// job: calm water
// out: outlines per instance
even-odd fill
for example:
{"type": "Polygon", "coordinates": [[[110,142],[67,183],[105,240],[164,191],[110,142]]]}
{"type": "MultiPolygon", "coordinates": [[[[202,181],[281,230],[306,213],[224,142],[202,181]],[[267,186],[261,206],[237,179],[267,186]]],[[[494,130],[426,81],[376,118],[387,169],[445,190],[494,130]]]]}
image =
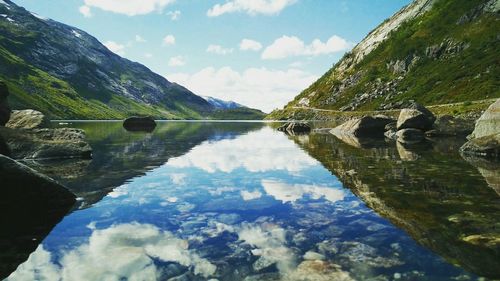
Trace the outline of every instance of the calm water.
{"type": "Polygon", "coordinates": [[[79,205],[62,219],[23,264],[7,280],[476,280],[480,277],[500,278],[500,197],[495,191],[498,173],[496,168],[477,168],[463,160],[455,153],[456,141],[409,148],[384,143],[353,141],[345,143],[328,134],[313,134],[309,136],[288,136],[263,123],[217,123],[175,122],[161,123],[153,133],[129,133],[122,129],[121,123],[97,122],[66,125],[85,129],[94,151],[93,161],[76,161],[27,163],[66,184],[79,198],[79,205]]]}

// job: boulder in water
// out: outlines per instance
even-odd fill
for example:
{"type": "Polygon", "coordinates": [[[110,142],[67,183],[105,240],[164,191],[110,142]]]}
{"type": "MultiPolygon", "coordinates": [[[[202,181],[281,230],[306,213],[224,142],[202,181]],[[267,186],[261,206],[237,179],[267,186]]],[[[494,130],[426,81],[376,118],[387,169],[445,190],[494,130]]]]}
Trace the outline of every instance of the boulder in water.
{"type": "Polygon", "coordinates": [[[436,118],[433,113],[423,106],[417,103],[412,103],[409,107],[401,110],[397,123],[397,130],[407,129],[411,128],[412,129],[419,129],[425,131],[432,129],[432,127],[436,118]]]}
{"type": "Polygon", "coordinates": [[[311,131],[311,127],[306,123],[302,122],[287,122],[278,128],[278,130],[289,134],[305,134],[310,132],[311,131]]]}
{"type": "Polygon", "coordinates": [[[11,157],[15,159],[50,159],[73,158],[79,158],[90,159],[92,151],[91,147],[85,140],[85,135],[83,130],[70,128],[48,129],[25,130],[5,128],[0,127],[0,136],[7,145],[11,157]]]}
{"type": "Polygon", "coordinates": [[[357,137],[368,137],[383,136],[386,126],[394,122],[394,120],[386,116],[381,115],[373,116],[367,116],[360,118],[355,118],[348,121],[332,129],[331,133],[338,135],[342,134],[351,135],[357,137]]]}
{"type": "Polygon", "coordinates": [[[155,120],[151,117],[139,117],[135,116],[133,117],[127,118],[123,123],[123,127],[128,131],[142,131],[151,132],[155,129],[156,125],[156,124],[155,120]]]}
{"type": "Polygon", "coordinates": [[[473,133],[468,137],[471,139],[460,148],[460,152],[464,154],[493,159],[500,160],[500,99],[497,99],[483,114],[477,121],[473,133]]]}

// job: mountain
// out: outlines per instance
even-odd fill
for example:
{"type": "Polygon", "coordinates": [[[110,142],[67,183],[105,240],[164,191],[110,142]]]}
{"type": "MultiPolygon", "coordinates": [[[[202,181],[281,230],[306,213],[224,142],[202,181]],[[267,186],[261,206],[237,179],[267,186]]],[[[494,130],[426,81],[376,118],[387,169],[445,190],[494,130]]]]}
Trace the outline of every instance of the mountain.
{"type": "Polygon", "coordinates": [[[213,106],[218,109],[231,109],[242,108],[246,106],[244,106],[233,101],[227,101],[219,99],[213,97],[203,96],[204,99],[213,106]]]}
{"type": "Polygon", "coordinates": [[[288,116],[297,108],[313,108],[346,111],[381,110],[403,108],[411,99],[426,105],[450,103],[496,98],[500,97],[500,32],[500,0],[415,0],[376,28],[350,52],[349,52],[325,74],[301,93],[283,109],[270,113],[270,118],[282,118],[288,116]]]}
{"type": "Polygon", "coordinates": [[[17,109],[32,108],[43,112],[54,119],[119,119],[132,115],[151,115],[157,118],[172,119],[210,119],[214,113],[220,118],[224,118],[219,109],[182,86],[171,82],[138,63],[130,61],[117,55],[109,50],[95,38],[81,30],[49,19],[45,19],[31,13],[8,0],[0,0],[0,79],[5,81],[11,92],[9,99],[12,108],[17,109]]]}

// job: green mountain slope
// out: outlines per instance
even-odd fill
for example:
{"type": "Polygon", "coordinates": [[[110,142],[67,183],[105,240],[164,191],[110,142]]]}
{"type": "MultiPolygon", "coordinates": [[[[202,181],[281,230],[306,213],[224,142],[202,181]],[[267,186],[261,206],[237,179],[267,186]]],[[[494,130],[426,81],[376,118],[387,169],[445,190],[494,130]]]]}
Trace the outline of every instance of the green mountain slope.
{"type": "Polygon", "coordinates": [[[274,111],[268,118],[282,118],[298,107],[327,109],[345,111],[382,110],[403,108],[411,99],[426,105],[469,101],[500,97],[500,0],[416,0],[380,25],[324,75],[301,93],[282,110],[274,111]]]}
{"type": "MultiPolygon", "coordinates": [[[[123,58],[110,51],[95,38],[81,30],[49,19],[43,19],[27,11],[8,0],[0,1],[0,79],[6,82],[12,94],[9,99],[12,108],[17,109],[32,108],[43,112],[52,118],[65,119],[119,119],[132,115],[151,115],[157,118],[170,119],[209,119],[216,114],[221,115],[220,110],[202,98],[176,83],[172,83],[142,65],[123,58]]],[[[260,113],[261,118],[265,115],[260,113]]]]}

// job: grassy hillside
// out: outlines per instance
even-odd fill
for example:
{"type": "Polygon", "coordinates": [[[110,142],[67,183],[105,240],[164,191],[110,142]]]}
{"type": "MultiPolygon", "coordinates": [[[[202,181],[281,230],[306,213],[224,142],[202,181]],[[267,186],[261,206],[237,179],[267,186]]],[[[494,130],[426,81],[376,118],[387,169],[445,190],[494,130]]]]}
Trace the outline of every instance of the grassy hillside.
{"type": "Polygon", "coordinates": [[[379,110],[401,108],[411,99],[426,105],[430,105],[496,98],[500,97],[500,21],[498,9],[500,5],[498,0],[435,0],[431,9],[403,23],[397,28],[391,31],[387,39],[381,43],[361,60],[346,67],[352,60],[354,53],[348,53],[329,71],[287,105],[284,111],[274,111],[269,118],[282,118],[285,112],[297,107],[307,107],[347,111],[379,110]]]}
{"type": "MultiPolygon", "coordinates": [[[[109,50],[95,38],[81,30],[49,19],[43,19],[34,15],[10,1],[0,1],[0,80],[5,81],[11,93],[9,101],[13,109],[37,109],[53,119],[120,119],[133,115],[149,115],[159,119],[210,119],[214,116],[227,119],[224,113],[201,97],[153,72],[143,65],[130,61],[115,54],[109,50]]],[[[245,119],[250,113],[244,110],[238,119],[245,119]]],[[[235,116],[235,112],[229,112],[228,116],[235,116]]]]}

